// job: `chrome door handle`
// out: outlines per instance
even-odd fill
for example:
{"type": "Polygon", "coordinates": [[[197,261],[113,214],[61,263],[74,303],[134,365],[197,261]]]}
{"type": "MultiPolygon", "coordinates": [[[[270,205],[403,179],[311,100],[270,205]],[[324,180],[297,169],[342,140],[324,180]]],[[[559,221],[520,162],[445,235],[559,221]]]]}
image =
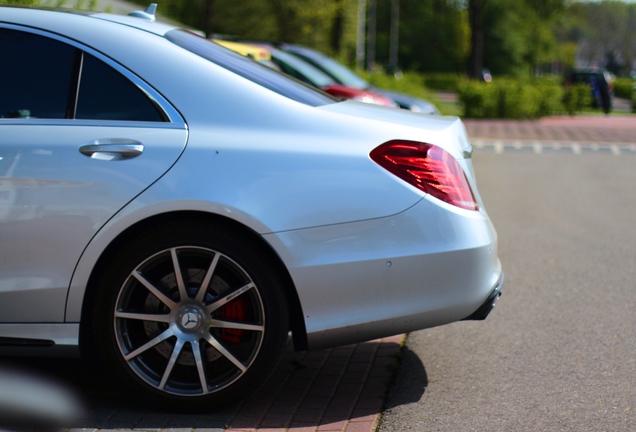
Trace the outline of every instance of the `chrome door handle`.
{"type": "Polygon", "coordinates": [[[79,150],[81,153],[93,159],[108,160],[117,160],[133,158],[142,154],[144,149],[144,145],[138,141],[125,139],[103,139],[101,140],[96,140],[92,143],[81,146],[79,150]]]}

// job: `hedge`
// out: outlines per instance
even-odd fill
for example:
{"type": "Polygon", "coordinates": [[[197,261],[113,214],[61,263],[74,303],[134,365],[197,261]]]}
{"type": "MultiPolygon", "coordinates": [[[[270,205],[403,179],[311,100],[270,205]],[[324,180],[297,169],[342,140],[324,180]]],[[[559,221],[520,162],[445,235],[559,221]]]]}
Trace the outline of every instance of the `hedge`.
{"type": "Polygon", "coordinates": [[[566,89],[563,100],[564,109],[571,115],[589,108],[592,104],[592,96],[589,85],[583,83],[579,83],[571,86],[566,89]]]}
{"type": "Polygon", "coordinates": [[[563,110],[562,100],[564,95],[564,90],[559,84],[548,81],[531,81],[527,82],[502,78],[490,83],[471,81],[465,81],[460,84],[458,90],[459,101],[463,104],[465,117],[476,118],[534,119],[552,114],[563,110]]]}
{"type": "Polygon", "coordinates": [[[427,73],[423,75],[424,83],[427,88],[443,91],[457,92],[460,85],[463,82],[467,79],[464,75],[460,74],[446,73],[427,73]]]}
{"type": "Polygon", "coordinates": [[[636,83],[629,78],[618,78],[613,81],[614,95],[617,97],[628,99],[631,99],[634,92],[634,87],[636,83]]]}
{"type": "Polygon", "coordinates": [[[431,92],[425,87],[423,78],[420,74],[413,72],[403,72],[397,76],[392,74],[386,74],[382,72],[375,72],[357,71],[357,73],[367,81],[376,87],[397,92],[408,94],[414,97],[431,100],[433,96],[431,92]]]}

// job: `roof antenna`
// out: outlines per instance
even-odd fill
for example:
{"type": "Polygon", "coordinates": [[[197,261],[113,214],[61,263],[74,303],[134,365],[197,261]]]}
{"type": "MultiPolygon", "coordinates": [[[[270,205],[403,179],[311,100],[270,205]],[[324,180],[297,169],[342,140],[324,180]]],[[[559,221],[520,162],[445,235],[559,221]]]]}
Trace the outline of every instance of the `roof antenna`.
{"type": "Polygon", "coordinates": [[[136,11],[129,13],[129,16],[139,17],[140,18],[148,20],[151,22],[155,22],[156,21],[156,17],[155,15],[157,7],[157,3],[151,3],[145,11],[136,11]]]}

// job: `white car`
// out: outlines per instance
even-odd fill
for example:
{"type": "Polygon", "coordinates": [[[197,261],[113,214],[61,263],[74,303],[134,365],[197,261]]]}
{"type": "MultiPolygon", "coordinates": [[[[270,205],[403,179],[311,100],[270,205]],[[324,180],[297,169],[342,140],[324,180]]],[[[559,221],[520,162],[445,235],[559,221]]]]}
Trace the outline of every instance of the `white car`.
{"type": "Polygon", "coordinates": [[[75,355],[95,352],[119,377],[123,389],[133,387],[149,402],[175,409],[213,409],[238,401],[263,383],[275,366],[291,332],[296,350],[318,349],[369,340],[467,319],[484,319],[499,296],[503,275],[497,252],[497,237],[477,191],[465,129],[459,118],[429,116],[351,101],[341,102],[192,33],[154,21],[154,4],[145,11],[128,16],[8,7],[0,7],[0,255],[0,352],[6,355],[75,355]]]}

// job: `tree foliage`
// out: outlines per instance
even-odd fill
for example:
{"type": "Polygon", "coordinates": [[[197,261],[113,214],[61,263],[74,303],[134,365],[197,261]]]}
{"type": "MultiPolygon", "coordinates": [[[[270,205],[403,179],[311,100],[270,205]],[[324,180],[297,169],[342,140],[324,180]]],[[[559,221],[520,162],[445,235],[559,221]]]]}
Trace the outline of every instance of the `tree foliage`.
{"type": "Polygon", "coordinates": [[[33,6],[64,7],[76,9],[90,10],[94,10],[97,4],[97,0],[0,0],[0,4],[26,6],[33,6]]]}
{"type": "Polygon", "coordinates": [[[538,70],[541,64],[550,63],[557,55],[557,43],[552,27],[563,11],[565,6],[563,0],[526,0],[518,2],[511,2],[507,0],[490,0],[484,12],[484,26],[485,30],[484,45],[484,64],[496,75],[528,75],[538,70]]]}
{"type": "MultiPolygon", "coordinates": [[[[469,30],[466,10],[460,7],[460,3],[456,1],[442,0],[402,0],[400,10],[399,58],[401,66],[406,69],[412,69],[424,72],[463,72],[469,49],[469,30]]],[[[384,2],[384,7],[378,9],[378,26],[377,55],[379,63],[384,63],[388,59],[390,22],[389,2],[384,2]]]]}
{"type": "Polygon", "coordinates": [[[40,5],[40,0],[0,0],[0,4],[18,5],[23,6],[36,6],[40,5]]]}
{"type": "Polygon", "coordinates": [[[636,55],[636,4],[617,1],[606,0],[599,3],[573,3],[568,9],[568,14],[565,22],[566,32],[561,31],[556,34],[563,43],[573,43],[577,45],[576,62],[580,65],[604,66],[617,75],[626,75],[635,67],[636,55]]]}
{"type": "MultiPolygon", "coordinates": [[[[334,56],[350,64],[356,61],[357,25],[375,26],[374,47],[374,58],[367,62],[382,66],[389,64],[392,24],[392,3],[399,1],[399,33],[398,66],[406,70],[425,72],[467,73],[474,77],[480,77],[482,67],[489,68],[495,77],[503,75],[528,75],[542,71],[559,71],[575,65],[593,65],[606,66],[616,74],[628,74],[636,59],[636,4],[613,0],[586,2],[568,0],[366,0],[366,6],[375,5],[374,21],[358,22],[358,0],[158,0],[158,13],[200,30],[207,35],[230,35],[253,40],[271,40],[296,43],[309,46],[334,56]]],[[[0,4],[63,6],[94,10],[96,0],[0,0],[0,4]]],[[[133,0],[142,7],[147,6],[149,0],[133,0]]]]}
{"type": "MultiPolygon", "coordinates": [[[[203,31],[207,35],[222,35],[235,36],[247,39],[253,39],[293,42],[315,47],[332,54],[336,54],[355,46],[355,2],[346,0],[189,0],[164,0],[159,2],[158,12],[203,31]]],[[[145,5],[144,0],[133,0],[138,4],[145,5]]]]}

